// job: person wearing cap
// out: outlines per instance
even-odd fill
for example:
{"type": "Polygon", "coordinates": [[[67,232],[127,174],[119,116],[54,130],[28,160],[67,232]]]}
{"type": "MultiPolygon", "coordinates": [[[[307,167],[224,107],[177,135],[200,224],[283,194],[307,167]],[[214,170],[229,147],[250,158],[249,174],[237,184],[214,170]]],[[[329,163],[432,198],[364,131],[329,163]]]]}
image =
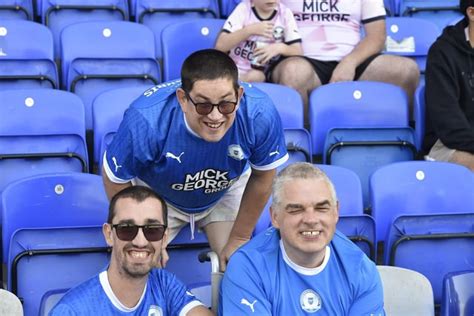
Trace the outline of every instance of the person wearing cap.
{"type": "MultiPolygon", "coordinates": [[[[183,63],[180,80],[163,83],[144,92],[128,109],[118,130],[104,155],[103,176],[106,191],[109,198],[122,189],[135,184],[147,185],[164,198],[169,208],[169,240],[173,239],[182,227],[189,224],[193,234],[196,227],[205,231],[211,247],[220,257],[220,267],[224,271],[226,261],[235,250],[249,239],[270,194],[275,169],[288,159],[280,116],[269,97],[258,89],[248,84],[238,82],[238,70],[232,59],[225,53],[212,49],[193,52],[183,63]]],[[[161,263],[166,261],[165,254],[161,263]]]]}
{"type": "Polygon", "coordinates": [[[431,47],[428,54],[425,78],[426,130],[423,147],[428,160],[446,161],[463,165],[474,172],[474,0],[460,0],[460,11],[465,17],[455,25],[446,27],[441,35],[431,47]]]}
{"type": "Polygon", "coordinates": [[[221,284],[221,294],[220,315],[306,315],[314,313],[318,315],[385,315],[382,284],[376,265],[359,248],[336,229],[339,205],[333,184],[321,170],[308,163],[297,163],[288,166],[279,173],[273,184],[273,198],[270,211],[271,215],[272,227],[256,236],[232,255],[221,284]]]}
{"type": "Polygon", "coordinates": [[[162,246],[166,241],[167,217],[167,206],[163,199],[149,188],[142,186],[133,186],[125,189],[116,194],[110,201],[109,212],[107,222],[103,226],[103,232],[106,242],[112,249],[109,266],[102,272],[67,292],[53,309],[49,315],[115,315],[119,314],[140,315],[214,315],[211,311],[207,308],[171,273],[161,269],[154,268],[154,264],[162,254],[162,246]]]}

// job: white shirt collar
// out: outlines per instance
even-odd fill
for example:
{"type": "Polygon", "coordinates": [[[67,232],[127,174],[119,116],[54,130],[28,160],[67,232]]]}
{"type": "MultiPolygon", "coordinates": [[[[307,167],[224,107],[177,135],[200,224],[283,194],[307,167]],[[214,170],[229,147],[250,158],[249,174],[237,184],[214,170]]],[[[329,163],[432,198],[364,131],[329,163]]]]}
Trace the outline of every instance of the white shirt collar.
{"type": "Polygon", "coordinates": [[[188,131],[193,135],[201,139],[201,137],[194,131],[192,129],[189,125],[183,112],[183,117],[185,125],[188,131]]]}
{"type": "Polygon", "coordinates": [[[112,304],[118,309],[123,312],[132,312],[134,311],[139,307],[143,300],[147,289],[147,283],[146,283],[142,294],[138,302],[135,306],[130,308],[123,305],[115,295],[110,285],[108,278],[107,270],[100,273],[99,276],[100,283],[104,291],[112,304]]]}
{"type": "Polygon", "coordinates": [[[326,266],[328,262],[330,257],[331,251],[329,246],[326,246],[325,255],[323,261],[320,266],[313,268],[307,268],[299,265],[293,262],[288,256],[285,250],[284,245],[281,239],[280,240],[280,249],[283,255],[284,260],[287,265],[298,273],[305,275],[312,276],[316,275],[323,271],[326,266]]]}

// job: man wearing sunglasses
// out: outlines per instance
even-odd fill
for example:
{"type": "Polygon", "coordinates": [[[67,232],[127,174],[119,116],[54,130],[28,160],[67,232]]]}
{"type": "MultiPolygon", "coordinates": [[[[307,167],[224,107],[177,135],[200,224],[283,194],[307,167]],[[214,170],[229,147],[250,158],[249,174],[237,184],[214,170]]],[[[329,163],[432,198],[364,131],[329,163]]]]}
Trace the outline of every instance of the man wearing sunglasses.
{"type": "MultiPolygon", "coordinates": [[[[271,191],[271,184],[277,167],[288,159],[280,118],[269,97],[249,84],[239,83],[236,65],[227,54],[211,49],[194,52],[184,62],[181,73],[181,80],[167,82],[149,89],[130,106],[112,142],[107,149],[104,158],[104,184],[109,197],[125,187],[136,184],[147,184],[162,196],[169,206],[169,240],[173,239],[182,227],[189,224],[193,234],[196,226],[205,231],[212,249],[219,254],[222,271],[231,254],[250,238],[251,234],[271,191]]],[[[161,265],[167,260],[164,254],[161,265]]]]}
{"type": "Polygon", "coordinates": [[[111,260],[107,269],[84,283],[69,291],[51,311],[50,315],[111,315],[124,313],[132,315],[213,315],[206,307],[202,305],[187,288],[170,273],[164,270],[154,268],[154,262],[161,256],[163,244],[166,240],[167,218],[167,206],[163,199],[150,189],[143,186],[135,186],[124,189],[114,196],[110,202],[108,220],[103,226],[103,233],[108,245],[112,247],[111,260]]]}

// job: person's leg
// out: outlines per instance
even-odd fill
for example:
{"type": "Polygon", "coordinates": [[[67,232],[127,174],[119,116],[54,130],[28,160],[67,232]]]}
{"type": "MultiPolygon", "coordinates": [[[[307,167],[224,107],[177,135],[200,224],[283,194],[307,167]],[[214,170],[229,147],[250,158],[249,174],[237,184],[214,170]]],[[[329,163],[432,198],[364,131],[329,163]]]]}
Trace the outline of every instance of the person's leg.
{"type": "Polygon", "coordinates": [[[222,251],[227,242],[229,238],[230,233],[234,223],[234,221],[222,221],[218,222],[212,222],[203,227],[209,242],[211,249],[218,254],[222,251]]]}
{"type": "Polygon", "coordinates": [[[272,82],[288,86],[298,91],[303,101],[304,107],[305,126],[309,125],[308,111],[309,105],[309,96],[312,90],[322,85],[322,83],[313,66],[309,61],[301,57],[289,57],[278,63],[272,71],[271,78],[272,82]]]}
{"type": "Polygon", "coordinates": [[[243,74],[241,74],[239,79],[246,82],[264,82],[265,80],[265,75],[263,71],[254,69],[250,69],[249,71],[243,74]]]}
{"type": "Polygon", "coordinates": [[[448,161],[465,166],[474,172],[474,154],[468,152],[462,151],[455,151],[450,160],[448,161]]]}
{"type": "Polygon", "coordinates": [[[419,69],[415,61],[405,57],[390,55],[379,55],[370,62],[362,73],[358,80],[380,81],[397,85],[404,89],[409,99],[410,111],[410,118],[412,114],[414,94],[419,82],[419,75],[420,77],[419,69]]]}
{"type": "Polygon", "coordinates": [[[474,154],[468,152],[451,149],[447,147],[438,139],[431,149],[427,157],[428,160],[442,161],[456,163],[464,166],[468,168],[474,172],[474,154]]]}

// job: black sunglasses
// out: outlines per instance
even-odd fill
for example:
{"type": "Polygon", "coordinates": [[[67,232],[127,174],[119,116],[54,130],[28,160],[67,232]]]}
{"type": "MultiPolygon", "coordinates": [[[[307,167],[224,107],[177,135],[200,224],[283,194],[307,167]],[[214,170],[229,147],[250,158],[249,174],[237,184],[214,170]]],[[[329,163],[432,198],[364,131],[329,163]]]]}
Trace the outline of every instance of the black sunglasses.
{"type": "Polygon", "coordinates": [[[111,225],[116,231],[117,236],[120,240],[125,241],[130,241],[134,240],[137,235],[140,228],[142,229],[144,235],[147,240],[153,242],[161,240],[163,237],[167,226],[162,224],[135,225],[133,224],[115,224],[111,225]]]}
{"type": "Polygon", "coordinates": [[[195,107],[198,114],[202,115],[206,115],[210,114],[213,110],[214,107],[217,107],[220,113],[225,115],[230,114],[234,111],[236,106],[238,102],[236,100],[235,102],[229,101],[222,101],[217,104],[215,104],[208,102],[203,102],[195,103],[191,98],[188,92],[185,92],[185,93],[187,97],[195,107]]]}

